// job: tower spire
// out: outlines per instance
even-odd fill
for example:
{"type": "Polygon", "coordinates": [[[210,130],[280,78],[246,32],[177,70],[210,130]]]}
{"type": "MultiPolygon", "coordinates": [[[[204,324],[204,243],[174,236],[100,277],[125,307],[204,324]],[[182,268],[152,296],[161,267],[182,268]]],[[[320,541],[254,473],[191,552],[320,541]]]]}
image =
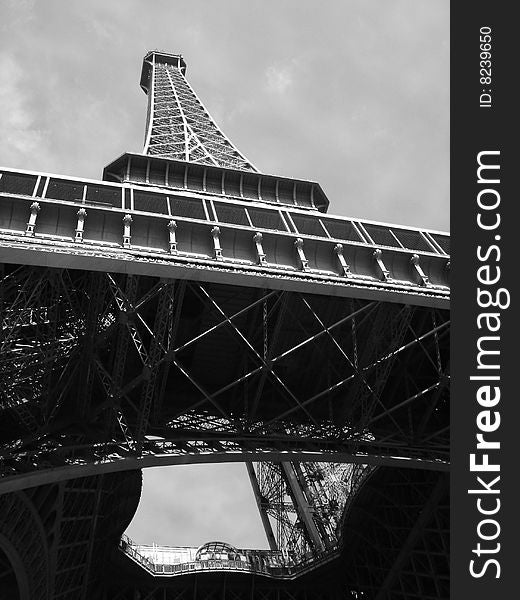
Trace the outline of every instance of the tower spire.
{"type": "Polygon", "coordinates": [[[144,153],[151,155],[180,160],[199,164],[212,165],[256,172],[257,170],[229,140],[216,124],[185,78],[186,64],[182,55],[155,51],[150,51],[144,56],[140,87],[148,94],[148,109],[144,153]]]}

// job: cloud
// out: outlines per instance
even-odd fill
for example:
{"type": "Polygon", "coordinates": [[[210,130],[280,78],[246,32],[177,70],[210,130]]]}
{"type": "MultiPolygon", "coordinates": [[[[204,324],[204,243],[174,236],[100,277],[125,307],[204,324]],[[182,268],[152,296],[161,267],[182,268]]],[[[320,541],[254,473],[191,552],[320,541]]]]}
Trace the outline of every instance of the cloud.
{"type": "Polygon", "coordinates": [[[224,541],[241,548],[253,547],[260,548],[268,547],[245,467],[241,464],[212,464],[208,465],[185,465],[147,469],[143,473],[143,488],[141,502],[134,518],[127,531],[127,535],[137,543],[155,543],[161,545],[198,546],[210,540],[224,541]]]}
{"type": "Polygon", "coordinates": [[[265,74],[268,91],[277,94],[284,94],[292,85],[294,81],[294,75],[295,61],[289,64],[281,66],[277,66],[273,65],[267,68],[265,74]]]}
{"type": "Polygon", "coordinates": [[[0,21],[0,31],[6,31],[21,27],[28,24],[28,22],[34,19],[34,6],[35,0],[3,0],[5,13],[10,13],[10,18],[0,21]]]}
{"type": "Polygon", "coordinates": [[[119,39],[117,29],[114,25],[106,21],[101,20],[96,18],[92,18],[86,21],[87,28],[91,30],[97,37],[105,41],[116,41],[119,39]]]}
{"type": "Polygon", "coordinates": [[[5,54],[0,57],[0,79],[2,83],[0,90],[0,129],[2,137],[2,147],[0,151],[0,158],[3,152],[8,152],[11,157],[14,152],[20,158],[25,158],[29,159],[42,143],[43,133],[35,124],[36,120],[28,105],[22,68],[11,55],[5,54]]]}

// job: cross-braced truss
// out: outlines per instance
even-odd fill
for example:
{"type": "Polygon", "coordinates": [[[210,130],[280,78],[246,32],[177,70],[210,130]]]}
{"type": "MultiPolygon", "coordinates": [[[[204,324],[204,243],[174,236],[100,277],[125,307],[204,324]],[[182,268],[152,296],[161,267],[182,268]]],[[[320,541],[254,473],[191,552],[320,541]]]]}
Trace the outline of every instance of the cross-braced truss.
{"type": "Polygon", "coordinates": [[[429,468],[444,468],[448,459],[448,314],[436,309],[272,291],[142,277],[21,267],[6,270],[3,280],[2,331],[0,369],[10,391],[1,390],[3,476],[40,475],[34,484],[45,482],[45,468],[55,472],[72,465],[91,467],[89,473],[110,470],[113,462],[126,460],[129,468],[171,460],[188,456],[195,461],[230,460],[301,460],[393,464],[403,461],[429,468]]]}
{"type": "Polygon", "coordinates": [[[149,79],[146,83],[149,99],[147,128],[144,152],[148,154],[173,159],[178,159],[199,164],[214,165],[250,171],[256,171],[252,164],[237,150],[218,127],[186,80],[184,74],[185,68],[180,56],[151,52],[145,59],[145,64],[149,65],[149,79]]]}
{"type": "Polygon", "coordinates": [[[317,557],[337,548],[340,536],[339,524],[346,502],[356,491],[356,482],[360,472],[364,472],[369,467],[339,463],[283,462],[277,463],[264,462],[248,467],[259,509],[272,550],[281,550],[287,562],[298,563],[304,557],[317,557]]]}

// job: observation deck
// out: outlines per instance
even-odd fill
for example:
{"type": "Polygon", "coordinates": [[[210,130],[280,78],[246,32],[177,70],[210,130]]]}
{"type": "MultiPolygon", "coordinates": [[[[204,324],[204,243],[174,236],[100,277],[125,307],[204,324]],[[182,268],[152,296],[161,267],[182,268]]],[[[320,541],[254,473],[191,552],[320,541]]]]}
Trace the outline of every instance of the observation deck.
{"type": "Polygon", "coordinates": [[[156,50],[147,52],[143,60],[140,82],[140,85],[144,92],[148,94],[150,87],[150,78],[153,72],[153,63],[157,61],[162,63],[167,64],[179,69],[182,73],[184,75],[186,71],[186,64],[181,54],[170,53],[156,50]]]}
{"type": "Polygon", "coordinates": [[[339,557],[339,548],[333,548],[320,554],[310,553],[303,557],[291,557],[286,552],[267,550],[238,549],[221,542],[210,542],[200,547],[181,547],[137,544],[124,534],[120,540],[119,549],[135,563],[152,576],[169,578],[198,573],[223,572],[252,574],[274,579],[293,580],[306,573],[319,568],[339,557]]]}
{"type": "MultiPolygon", "coordinates": [[[[249,198],[243,176],[260,177],[255,174],[162,160],[163,170],[159,173],[152,161],[142,157],[142,182],[124,180],[120,183],[66,177],[27,171],[0,168],[0,253],[16,263],[195,280],[291,291],[307,292],[446,308],[449,304],[449,235],[441,232],[336,216],[299,204],[299,198],[322,197],[316,184],[296,180],[259,178],[254,188],[261,197],[249,198]],[[213,171],[220,172],[219,187],[213,189],[210,183],[213,171]],[[291,183],[291,192],[285,197],[280,191],[291,183]],[[272,188],[272,197],[262,190],[272,188]]],[[[114,179],[115,164],[105,170],[105,177],[114,179]]],[[[323,200],[318,206],[325,208],[327,203],[323,200]]]]}

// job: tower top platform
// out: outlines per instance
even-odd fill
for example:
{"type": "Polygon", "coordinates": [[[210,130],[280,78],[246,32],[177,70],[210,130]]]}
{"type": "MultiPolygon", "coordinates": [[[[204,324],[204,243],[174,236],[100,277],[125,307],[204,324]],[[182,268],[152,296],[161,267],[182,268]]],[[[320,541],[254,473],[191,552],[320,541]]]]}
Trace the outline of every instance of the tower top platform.
{"type": "Polygon", "coordinates": [[[184,76],[186,72],[186,64],[182,55],[183,54],[177,54],[155,50],[148,51],[143,59],[142,69],[141,73],[140,86],[147,95],[149,91],[149,82],[152,71],[153,62],[160,62],[164,64],[169,64],[180,69],[180,70],[184,76]]]}

